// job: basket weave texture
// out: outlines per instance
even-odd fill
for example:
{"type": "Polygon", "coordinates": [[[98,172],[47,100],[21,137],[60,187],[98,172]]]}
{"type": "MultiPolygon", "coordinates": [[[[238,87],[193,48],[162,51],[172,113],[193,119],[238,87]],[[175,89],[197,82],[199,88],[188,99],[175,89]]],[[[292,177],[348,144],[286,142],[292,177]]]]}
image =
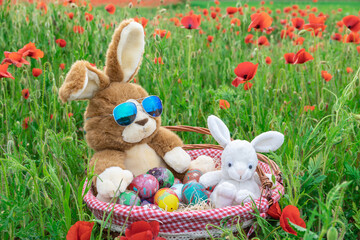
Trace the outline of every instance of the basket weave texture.
{"type": "MultiPolygon", "coordinates": [[[[193,235],[201,236],[205,231],[207,223],[219,226],[224,218],[229,218],[240,217],[242,223],[254,218],[255,209],[254,208],[254,202],[261,216],[265,216],[268,209],[271,204],[279,201],[284,192],[284,188],[282,184],[281,173],[276,163],[261,154],[258,154],[259,163],[257,169],[262,185],[262,196],[253,202],[249,202],[243,205],[232,206],[215,209],[178,212],[169,212],[151,209],[139,206],[134,206],[131,210],[131,207],[119,204],[110,204],[99,201],[93,194],[91,189],[85,194],[84,199],[88,207],[93,213],[97,219],[105,219],[111,211],[112,213],[112,224],[118,227],[113,229],[121,229],[124,224],[128,226],[134,222],[144,220],[156,220],[161,222],[160,235],[167,236],[171,235],[175,236],[178,234],[183,235],[185,231],[189,236],[193,235]],[[277,178],[275,186],[264,174],[273,174],[277,178]]],[[[185,149],[191,148],[196,150],[187,151],[193,161],[199,156],[205,155],[214,159],[215,163],[220,163],[222,151],[218,145],[215,150],[212,145],[185,145],[185,149]],[[195,149],[200,146],[203,149],[195,149]]],[[[201,133],[208,134],[207,129],[200,128],[201,133]]],[[[198,129],[190,128],[196,132],[199,132],[198,129]]],[[[83,192],[88,184],[85,182],[83,192]]],[[[229,228],[232,221],[228,221],[229,228]]],[[[208,230],[213,228],[208,226],[208,230]]],[[[170,127],[172,131],[174,127],[170,127]]]]}

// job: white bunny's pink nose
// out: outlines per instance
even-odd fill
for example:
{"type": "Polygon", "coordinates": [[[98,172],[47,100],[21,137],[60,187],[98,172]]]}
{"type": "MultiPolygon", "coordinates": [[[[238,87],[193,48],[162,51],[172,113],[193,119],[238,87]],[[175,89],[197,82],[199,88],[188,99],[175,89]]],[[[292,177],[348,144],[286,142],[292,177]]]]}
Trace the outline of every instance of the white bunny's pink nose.
{"type": "Polygon", "coordinates": [[[241,170],[239,170],[238,173],[241,177],[243,175],[245,171],[241,170]]]}

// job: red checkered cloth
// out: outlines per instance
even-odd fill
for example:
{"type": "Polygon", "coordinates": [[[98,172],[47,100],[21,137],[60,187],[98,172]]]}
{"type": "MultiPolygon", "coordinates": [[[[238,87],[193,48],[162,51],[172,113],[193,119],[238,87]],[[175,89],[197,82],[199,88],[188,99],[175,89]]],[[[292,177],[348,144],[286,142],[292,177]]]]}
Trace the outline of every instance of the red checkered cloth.
{"type": "MultiPolygon", "coordinates": [[[[105,203],[98,200],[93,194],[90,189],[85,195],[84,200],[89,208],[98,219],[105,219],[109,213],[113,210],[113,214],[112,223],[119,226],[123,226],[127,217],[129,216],[127,223],[126,221],[127,226],[137,221],[150,219],[161,221],[161,233],[169,234],[174,233],[181,233],[185,231],[189,233],[195,233],[198,231],[204,232],[207,224],[220,225],[220,221],[228,217],[240,217],[242,223],[243,222],[254,218],[255,209],[252,202],[247,203],[243,206],[240,205],[208,210],[189,211],[181,212],[169,212],[145,208],[140,206],[134,206],[130,213],[131,206],[105,203]]],[[[188,152],[192,160],[196,159],[199,155],[206,155],[213,158],[216,163],[220,158],[223,150],[209,149],[204,149],[200,150],[192,150],[188,152]]],[[[264,195],[258,199],[254,201],[260,214],[264,215],[267,211],[269,206],[268,201],[264,195]]],[[[284,193],[284,188],[281,183],[276,182],[276,185],[271,189],[273,202],[278,202],[280,198],[284,193]]],[[[265,163],[259,161],[259,165],[265,173],[271,173],[269,166],[265,163]]],[[[87,183],[85,183],[83,191],[85,190],[87,183]]],[[[208,225],[208,229],[212,229],[212,227],[208,225]]],[[[228,221],[229,227],[232,223],[228,221]]]]}

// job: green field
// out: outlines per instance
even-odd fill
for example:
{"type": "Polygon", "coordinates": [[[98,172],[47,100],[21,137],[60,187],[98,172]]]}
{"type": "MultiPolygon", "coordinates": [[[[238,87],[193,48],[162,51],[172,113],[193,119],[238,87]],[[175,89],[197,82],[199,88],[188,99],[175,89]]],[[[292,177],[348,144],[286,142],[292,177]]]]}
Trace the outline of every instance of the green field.
{"type": "MultiPolygon", "coordinates": [[[[76,101],[62,105],[57,94],[73,62],[82,59],[94,63],[100,69],[104,68],[106,51],[115,27],[110,25],[135,16],[149,18],[146,28],[146,47],[141,69],[135,79],[152,95],[158,95],[163,101],[162,125],[186,125],[206,127],[206,118],[212,114],[219,116],[229,128],[234,139],[252,140],[258,134],[271,130],[283,132],[286,140],[281,148],[268,156],[278,164],[283,173],[285,193],[280,202],[281,207],[292,204],[299,208],[308,230],[304,239],[312,239],[310,231],[318,236],[314,239],[332,239],[326,237],[327,230],[333,226],[339,231],[336,239],[360,239],[360,89],[359,70],[360,55],[356,48],[359,44],[337,42],[330,38],[338,30],[335,24],[347,15],[359,15],[360,2],[276,2],[271,6],[267,0],[264,6],[272,10],[274,32],[268,34],[251,31],[255,39],[263,35],[269,39],[270,46],[259,46],[244,43],[252,12],[244,7],[244,15],[234,15],[241,20],[241,26],[231,26],[229,17],[219,18],[219,22],[202,17],[201,28],[205,34],[175,26],[169,19],[180,13],[185,15],[192,9],[197,14],[202,13],[197,9],[213,6],[205,1],[194,1],[189,5],[166,6],[152,9],[140,8],[117,8],[115,15],[110,15],[102,6],[94,7],[91,13],[95,18],[90,22],[85,21],[84,13],[89,9],[83,6],[73,8],[49,4],[46,14],[36,8],[36,4],[0,5],[0,52],[15,52],[31,41],[44,52],[44,57],[39,60],[27,57],[30,64],[18,68],[11,64],[8,69],[15,79],[1,78],[0,107],[1,124],[0,141],[1,148],[0,159],[1,170],[0,205],[0,239],[64,239],[70,226],[80,220],[91,222],[94,218],[84,203],[81,194],[88,162],[94,152],[87,146],[83,129],[86,101],[76,101]],[[284,26],[280,24],[280,19],[286,19],[291,25],[291,15],[277,14],[274,10],[297,4],[302,10],[308,4],[329,15],[325,22],[327,26],[321,38],[312,36],[310,32],[294,30],[295,34],[305,38],[303,46],[294,46],[292,40],[279,37],[284,26]],[[230,84],[236,76],[234,70],[238,64],[248,61],[259,64],[252,88],[246,92],[241,84],[237,89],[230,84]],[[285,64],[284,54],[299,51],[303,47],[315,58],[301,65],[285,64]],[[171,38],[152,37],[156,28],[170,30],[171,38]],[[231,106],[227,109],[219,109],[219,99],[227,100],[231,106]],[[334,76],[328,83],[321,76],[322,69],[334,76]],[[66,47],[60,48],[54,41],[59,38],[67,40],[66,47]],[[73,33],[74,25],[84,26],[84,34],[73,33]],[[38,77],[32,76],[32,68],[40,68],[44,72],[38,77]],[[22,89],[29,89],[29,98],[25,100],[21,93],[22,89]],[[164,64],[154,64],[154,58],[162,56],[164,64]],[[214,40],[207,46],[207,35],[214,35],[214,40]],[[264,63],[267,55],[273,60],[270,65],[264,63]],[[71,20],[64,12],[73,12],[75,17],[71,20]],[[315,106],[314,110],[305,111],[304,106],[315,106]],[[62,63],[66,64],[64,71],[59,68],[62,63]],[[347,73],[346,67],[352,68],[353,72],[347,73]],[[316,51],[309,51],[314,46],[318,47],[316,51]],[[28,117],[28,127],[23,123],[28,117]],[[220,30],[215,27],[221,23],[220,30]],[[341,7],[344,11],[336,12],[341,7]]],[[[262,239],[299,239],[279,228],[279,222],[273,219],[265,222],[258,218],[260,227],[253,236],[262,239]]],[[[191,133],[179,134],[185,143],[215,143],[212,137],[206,137],[191,133]]],[[[92,235],[93,239],[110,237],[100,224],[96,224],[92,235]]],[[[225,16],[227,6],[236,6],[236,1],[220,3],[221,13],[225,16]]],[[[244,239],[238,234],[236,238],[225,228],[223,234],[231,239],[244,239]]],[[[259,2],[251,2],[250,6],[262,7],[259,2]]],[[[345,26],[342,34],[350,34],[345,26]]]]}

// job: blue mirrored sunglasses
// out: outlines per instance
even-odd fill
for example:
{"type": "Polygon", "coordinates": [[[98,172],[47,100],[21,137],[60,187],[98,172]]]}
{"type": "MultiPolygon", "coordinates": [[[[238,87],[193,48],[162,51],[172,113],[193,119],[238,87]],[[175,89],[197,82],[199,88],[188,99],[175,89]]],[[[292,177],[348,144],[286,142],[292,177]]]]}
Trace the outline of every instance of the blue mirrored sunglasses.
{"type": "MultiPolygon", "coordinates": [[[[135,103],[131,102],[126,102],[121,104],[120,104],[115,107],[112,114],[116,122],[121,126],[127,126],[134,122],[136,118],[137,112],[137,107],[135,103]]],[[[157,117],[161,115],[162,111],[162,103],[159,97],[157,96],[151,96],[144,98],[141,104],[143,108],[147,114],[153,117],[157,117]]]]}

